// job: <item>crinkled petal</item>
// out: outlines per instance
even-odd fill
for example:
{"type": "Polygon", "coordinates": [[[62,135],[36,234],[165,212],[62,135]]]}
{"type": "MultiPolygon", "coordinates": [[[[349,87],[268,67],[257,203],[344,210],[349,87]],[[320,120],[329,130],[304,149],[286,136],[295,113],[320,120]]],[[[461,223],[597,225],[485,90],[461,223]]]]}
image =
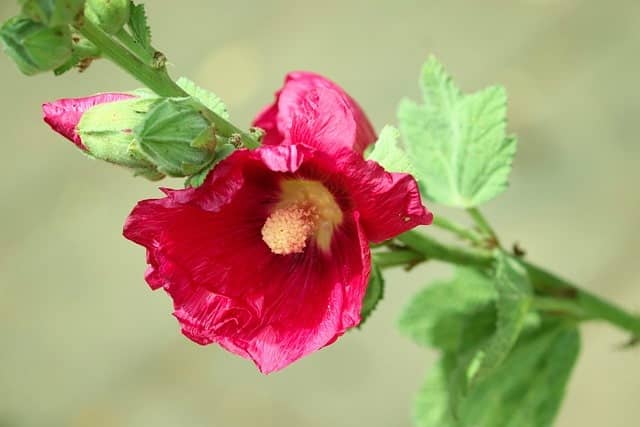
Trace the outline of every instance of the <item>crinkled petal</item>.
{"type": "Polygon", "coordinates": [[[370,241],[378,242],[386,240],[420,225],[429,225],[434,216],[423,206],[417,183],[413,177],[408,174],[387,172],[376,162],[364,160],[359,154],[347,149],[335,151],[332,155],[323,155],[315,153],[313,170],[306,170],[304,164],[301,169],[308,174],[316,173],[318,178],[327,182],[334,193],[340,195],[338,202],[360,212],[360,220],[365,234],[370,241]]]}
{"type": "Polygon", "coordinates": [[[266,130],[263,144],[274,145],[284,143],[298,143],[302,141],[292,141],[289,136],[294,117],[301,114],[312,121],[317,131],[322,132],[311,142],[314,147],[325,150],[330,151],[337,147],[350,147],[361,154],[368,145],[376,141],[376,134],[371,124],[360,107],[343,89],[333,82],[317,74],[306,72],[293,72],[287,75],[283,88],[276,93],[276,101],[271,105],[264,108],[258,115],[254,121],[254,125],[266,130]]]}
{"type": "Polygon", "coordinates": [[[268,214],[268,207],[277,200],[279,178],[295,176],[305,178],[304,171],[315,164],[314,152],[304,147],[279,146],[236,151],[208,176],[204,185],[196,189],[168,191],[164,199],[140,201],[126,222],[124,233],[126,237],[146,247],[150,266],[146,276],[152,288],[163,287],[174,300],[174,314],[180,323],[184,334],[200,344],[218,343],[231,352],[253,359],[263,373],[273,372],[334,341],[348,329],[359,323],[361,306],[370,271],[370,257],[367,239],[359,224],[359,213],[352,210],[335,232],[329,251],[323,251],[310,243],[303,254],[274,255],[262,241],[260,231],[268,214]],[[237,189],[227,197],[210,197],[209,193],[221,193],[225,184],[237,189]]]}
{"type": "Polygon", "coordinates": [[[44,120],[52,129],[71,141],[79,148],[86,151],[86,149],[76,131],[76,127],[85,111],[96,105],[111,102],[132,98],[132,95],[121,93],[104,93],[82,98],[60,99],[50,103],[46,103],[42,105],[44,116],[44,120]]]}
{"type": "Polygon", "coordinates": [[[349,174],[349,185],[351,197],[361,214],[361,222],[367,237],[370,241],[379,242],[389,239],[420,225],[430,225],[433,220],[433,215],[422,203],[418,185],[413,176],[403,173],[388,173],[380,165],[373,161],[366,161],[359,165],[354,165],[355,161],[346,155],[340,158],[348,163],[342,165],[342,170],[349,174]]]}

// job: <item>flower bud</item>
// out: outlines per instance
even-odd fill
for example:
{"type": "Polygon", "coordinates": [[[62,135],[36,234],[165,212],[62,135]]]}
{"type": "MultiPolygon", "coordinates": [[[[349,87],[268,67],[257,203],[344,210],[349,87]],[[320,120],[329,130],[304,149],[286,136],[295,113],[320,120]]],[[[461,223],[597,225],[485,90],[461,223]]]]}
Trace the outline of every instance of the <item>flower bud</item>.
{"type": "Polygon", "coordinates": [[[166,98],[155,104],[146,115],[144,120],[134,130],[137,144],[139,148],[157,167],[160,172],[170,176],[180,177],[192,175],[205,168],[215,159],[216,138],[215,129],[210,120],[206,116],[207,112],[191,98],[166,98]]]}
{"type": "Polygon", "coordinates": [[[21,0],[23,14],[27,16],[34,21],[39,22],[50,27],[69,24],[73,22],[82,9],[85,0],[21,0]]]}
{"type": "Polygon", "coordinates": [[[125,167],[133,170],[136,175],[141,175],[152,180],[161,179],[164,175],[139,149],[132,129],[140,124],[149,110],[158,102],[160,98],[150,97],[140,97],[99,104],[84,112],[77,125],[77,133],[88,154],[95,158],[125,167]]]}
{"type": "Polygon", "coordinates": [[[191,98],[161,98],[146,91],[136,91],[131,94],[117,93],[100,94],[85,98],[65,99],[43,105],[44,119],[55,131],[63,135],[90,156],[134,170],[136,174],[155,180],[167,175],[179,177],[191,176],[210,167],[216,159],[216,134],[206,110],[191,98]]]}
{"type": "Polygon", "coordinates": [[[85,6],[85,17],[94,24],[99,27],[104,31],[110,34],[114,34],[122,29],[129,19],[130,9],[130,0],[112,0],[108,1],[102,0],[87,0],[85,6]]]}
{"type": "Polygon", "coordinates": [[[70,30],[67,26],[50,27],[22,16],[16,16],[5,22],[0,29],[0,34],[6,54],[14,60],[21,72],[27,75],[31,75],[55,69],[68,61],[72,54],[72,42],[70,30]]]}
{"type": "Polygon", "coordinates": [[[105,93],[83,98],[63,99],[43,105],[44,120],[54,130],[69,140],[91,157],[126,167],[133,170],[136,175],[141,175],[152,180],[161,179],[164,175],[158,172],[155,166],[144,157],[136,148],[132,128],[140,123],[149,109],[160,98],[145,96],[137,97],[131,94],[119,93],[105,93]]]}

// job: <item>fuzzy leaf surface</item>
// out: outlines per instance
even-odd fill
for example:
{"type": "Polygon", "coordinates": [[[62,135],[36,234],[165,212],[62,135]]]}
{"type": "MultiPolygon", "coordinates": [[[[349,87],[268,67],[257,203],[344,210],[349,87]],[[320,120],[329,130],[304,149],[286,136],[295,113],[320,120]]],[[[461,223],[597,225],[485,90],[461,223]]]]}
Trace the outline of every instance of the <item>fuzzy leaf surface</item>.
{"type": "Polygon", "coordinates": [[[513,159],[516,149],[516,139],[506,135],[506,94],[503,87],[493,86],[469,95],[463,94],[456,86],[441,64],[432,56],[422,68],[421,85],[425,104],[420,105],[408,99],[403,100],[399,106],[398,117],[408,156],[417,177],[422,183],[426,197],[436,202],[455,207],[468,208],[477,206],[492,199],[506,189],[513,159]]]}

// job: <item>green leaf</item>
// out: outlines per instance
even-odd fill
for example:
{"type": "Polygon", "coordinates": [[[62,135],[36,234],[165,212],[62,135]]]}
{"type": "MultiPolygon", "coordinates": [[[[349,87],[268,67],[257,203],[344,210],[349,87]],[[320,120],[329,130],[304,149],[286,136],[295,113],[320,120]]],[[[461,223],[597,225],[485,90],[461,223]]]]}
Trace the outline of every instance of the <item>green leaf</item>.
{"type": "Polygon", "coordinates": [[[145,7],[143,4],[135,5],[132,0],[130,4],[130,13],[128,25],[134,38],[143,48],[147,50],[151,49],[151,30],[148,24],[145,7]]]}
{"type": "Polygon", "coordinates": [[[139,149],[157,166],[158,170],[167,175],[179,177],[193,175],[209,165],[215,157],[215,150],[216,138],[213,127],[205,117],[199,106],[190,98],[165,98],[153,106],[146,115],[143,122],[134,128],[134,132],[139,149]]]}
{"type": "Polygon", "coordinates": [[[225,119],[229,120],[230,118],[227,108],[223,101],[216,95],[198,86],[192,81],[184,77],[180,77],[176,82],[186,93],[193,97],[210,110],[225,119]]]}
{"type": "Polygon", "coordinates": [[[474,355],[467,368],[466,375],[467,385],[471,387],[483,379],[499,366],[510,352],[525,324],[532,300],[532,294],[531,285],[526,270],[516,261],[506,254],[500,253],[497,256],[494,279],[494,283],[498,296],[496,301],[497,317],[496,330],[489,340],[474,355]]]}
{"type": "Polygon", "coordinates": [[[366,159],[375,161],[379,164],[386,170],[392,172],[399,172],[413,174],[413,170],[410,163],[407,155],[403,149],[399,147],[398,142],[400,134],[398,130],[393,126],[387,125],[381,131],[372,151],[366,159]]]}
{"type": "Polygon", "coordinates": [[[365,296],[363,300],[361,311],[361,323],[357,326],[361,327],[372,313],[384,296],[384,288],[385,284],[383,275],[379,267],[372,263],[372,268],[370,277],[365,296]]]}
{"type": "Polygon", "coordinates": [[[506,94],[502,87],[491,87],[470,95],[463,95],[433,56],[425,64],[422,71],[421,83],[425,104],[420,105],[406,99],[401,102],[398,113],[400,128],[404,138],[407,153],[416,176],[423,183],[426,196],[431,200],[451,206],[466,208],[476,206],[493,198],[506,189],[512,161],[516,150],[516,138],[506,136],[506,94]]]}
{"type": "Polygon", "coordinates": [[[498,297],[493,284],[482,272],[469,268],[458,268],[454,277],[450,280],[434,282],[416,295],[402,313],[399,322],[401,332],[411,337],[417,344],[455,351],[460,346],[464,331],[463,327],[468,317],[492,302],[498,297]]]}
{"type": "Polygon", "coordinates": [[[461,404],[456,417],[451,410],[450,382],[459,358],[454,354],[448,353],[429,371],[426,381],[415,402],[414,413],[416,424],[420,427],[550,427],[563,399],[567,382],[578,355],[580,346],[579,335],[575,327],[556,322],[548,322],[536,330],[521,337],[513,351],[496,371],[471,392],[461,404]]]}

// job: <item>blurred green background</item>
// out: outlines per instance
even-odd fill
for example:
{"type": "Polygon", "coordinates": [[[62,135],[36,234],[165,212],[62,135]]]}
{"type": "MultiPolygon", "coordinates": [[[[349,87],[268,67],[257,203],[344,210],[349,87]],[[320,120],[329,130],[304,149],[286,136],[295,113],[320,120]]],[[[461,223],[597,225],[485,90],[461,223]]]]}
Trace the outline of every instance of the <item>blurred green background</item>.
{"type": "MultiPolygon", "coordinates": [[[[41,120],[40,103],[49,100],[138,87],[136,82],[107,62],[98,62],[82,75],[22,77],[4,54],[0,58],[0,127],[2,134],[2,168],[0,188],[0,426],[279,426],[360,426],[381,427],[410,426],[411,400],[436,354],[417,347],[396,332],[394,324],[403,305],[422,284],[450,272],[444,265],[426,265],[410,274],[391,270],[385,300],[363,330],[350,332],[337,343],[272,376],[261,376],[250,363],[212,346],[199,347],[181,336],[170,312],[170,300],[161,292],[152,293],[143,281],[144,251],[121,237],[122,222],[137,200],[160,195],[155,184],[130,177],[128,172],[86,159],[69,143],[51,132],[41,120]]],[[[466,91],[499,82],[507,87],[510,99],[510,129],[519,135],[520,145],[509,191],[485,208],[506,242],[520,241],[530,258],[629,308],[640,309],[639,230],[640,220],[638,118],[640,114],[640,4],[637,0],[600,2],[591,0],[293,1],[147,0],[155,42],[169,57],[173,76],[186,75],[224,97],[236,122],[245,124],[269,100],[289,69],[313,69],[339,82],[364,106],[378,129],[394,121],[396,105],[402,96],[418,97],[417,74],[426,55],[435,53],[466,91]]],[[[557,426],[627,427],[640,424],[640,351],[617,351],[626,337],[605,325],[586,325],[583,349],[557,426]]],[[[6,19],[18,10],[14,1],[1,0],[0,18],[6,19]]]]}

